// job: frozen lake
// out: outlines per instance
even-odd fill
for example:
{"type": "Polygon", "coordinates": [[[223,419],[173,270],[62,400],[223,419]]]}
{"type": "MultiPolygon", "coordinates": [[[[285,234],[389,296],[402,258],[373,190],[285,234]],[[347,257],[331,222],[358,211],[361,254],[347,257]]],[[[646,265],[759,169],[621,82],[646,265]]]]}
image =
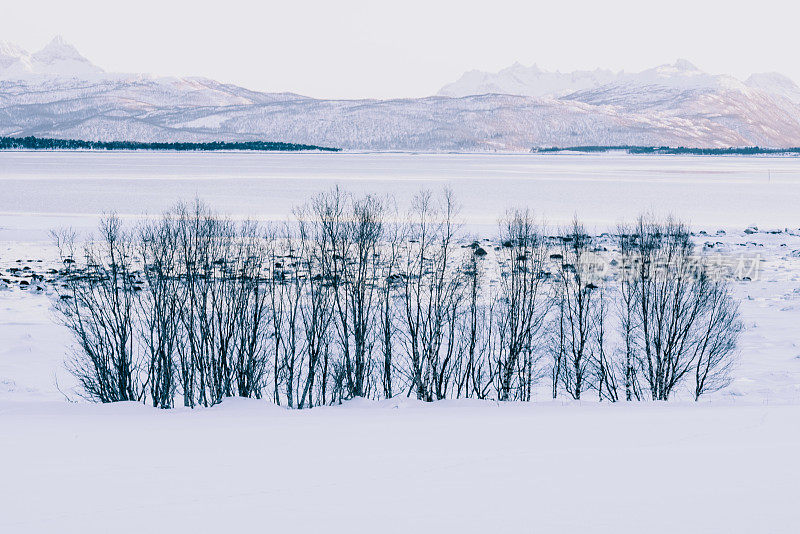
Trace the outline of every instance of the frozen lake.
{"type": "Polygon", "coordinates": [[[93,226],[99,214],[112,211],[128,216],[158,213],[180,200],[203,199],[219,211],[234,216],[271,220],[284,218],[292,207],[337,184],[350,191],[394,195],[401,207],[419,189],[452,187],[463,207],[462,216],[472,227],[494,228],[499,215],[511,206],[528,206],[550,223],[560,224],[577,215],[588,224],[599,227],[613,225],[648,210],[661,215],[671,211],[701,228],[741,228],[754,224],[764,227],[800,227],[800,159],[776,157],[635,156],[623,154],[583,155],[555,155],[295,153],[174,153],[4,152],[0,154],[0,241],[20,240],[29,241],[47,240],[49,228],[66,225],[82,228],[93,226]]]}

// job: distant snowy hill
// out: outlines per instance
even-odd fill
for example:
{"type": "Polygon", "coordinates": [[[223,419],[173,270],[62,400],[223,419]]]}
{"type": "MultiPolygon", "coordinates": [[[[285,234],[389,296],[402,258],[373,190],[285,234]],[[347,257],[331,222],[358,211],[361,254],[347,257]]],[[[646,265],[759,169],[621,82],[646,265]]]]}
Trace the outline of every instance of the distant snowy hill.
{"type": "Polygon", "coordinates": [[[440,96],[416,99],[378,100],[321,100],[288,93],[262,93],[202,78],[162,78],[139,74],[109,73],[94,65],[60,37],[55,39],[42,50],[32,54],[10,43],[0,43],[0,135],[132,141],[278,141],[340,147],[359,150],[480,151],[526,151],[533,147],[593,145],[654,145],[705,147],[753,146],[776,147],[800,146],[800,90],[792,81],[777,74],[757,74],[743,82],[729,76],[705,74],[685,60],[637,73],[616,73],[602,70],[561,73],[517,65],[493,74],[474,71],[442,89],[440,96]]]}
{"type": "Polygon", "coordinates": [[[616,74],[608,70],[580,71],[565,73],[544,71],[535,64],[529,67],[517,63],[494,74],[475,70],[467,72],[457,81],[447,85],[438,92],[439,96],[457,97],[493,93],[519,95],[537,97],[557,97],[566,95],[576,91],[594,88],[611,82],[618,78],[616,74]]]}
{"type": "Polygon", "coordinates": [[[800,88],[790,79],[778,73],[761,73],[759,74],[754,74],[747,79],[745,83],[748,87],[762,90],[771,94],[782,96],[795,103],[800,105],[800,88]]]}
{"type": "Polygon", "coordinates": [[[694,89],[741,90],[749,86],[783,95],[793,87],[798,90],[792,81],[778,74],[754,74],[746,84],[727,75],[711,75],[700,70],[687,60],[680,59],[673,64],[663,65],[637,73],[613,72],[608,70],[578,71],[566,73],[544,71],[536,65],[528,67],[517,64],[495,73],[476,71],[467,72],[458,80],[443,87],[439,92],[439,96],[459,97],[489,93],[508,94],[537,97],[561,97],[582,91],[590,91],[607,85],[623,86],[643,92],[653,87],[687,90],[694,89]]]}

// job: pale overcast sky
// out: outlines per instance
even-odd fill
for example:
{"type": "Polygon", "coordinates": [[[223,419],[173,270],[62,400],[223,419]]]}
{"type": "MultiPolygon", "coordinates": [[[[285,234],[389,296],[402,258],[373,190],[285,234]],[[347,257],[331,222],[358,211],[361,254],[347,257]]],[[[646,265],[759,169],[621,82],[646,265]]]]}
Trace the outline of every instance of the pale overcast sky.
{"type": "Polygon", "coordinates": [[[207,1],[139,0],[121,3],[104,0],[39,0],[35,2],[4,2],[0,12],[0,38],[35,51],[59,33],[91,60],[108,71],[205,76],[262,91],[291,91],[317,97],[414,97],[432,94],[468,69],[497,70],[516,62],[561,70],[601,68],[639,70],[684,57],[711,73],[729,73],[743,78],[753,72],[779,71],[800,82],[800,8],[796,2],[768,0],[755,2],[680,0],[654,2],[617,0],[527,2],[503,0],[459,1],[409,0],[384,3],[364,0],[249,2],[241,0],[207,1]]]}

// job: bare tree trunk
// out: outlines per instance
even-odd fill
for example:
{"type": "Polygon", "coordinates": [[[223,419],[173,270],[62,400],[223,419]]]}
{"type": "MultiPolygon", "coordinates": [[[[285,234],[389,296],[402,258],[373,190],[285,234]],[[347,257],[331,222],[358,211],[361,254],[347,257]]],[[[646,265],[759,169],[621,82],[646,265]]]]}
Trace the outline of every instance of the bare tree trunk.
{"type": "Polygon", "coordinates": [[[497,392],[499,400],[528,399],[533,385],[533,369],[541,356],[540,349],[536,345],[549,309],[549,303],[544,282],[544,264],[547,252],[547,245],[529,211],[525,210],[509,211],[501,225],[501,298],[497,307],[499,343],[496,365],[497,379],[497,392]]]}

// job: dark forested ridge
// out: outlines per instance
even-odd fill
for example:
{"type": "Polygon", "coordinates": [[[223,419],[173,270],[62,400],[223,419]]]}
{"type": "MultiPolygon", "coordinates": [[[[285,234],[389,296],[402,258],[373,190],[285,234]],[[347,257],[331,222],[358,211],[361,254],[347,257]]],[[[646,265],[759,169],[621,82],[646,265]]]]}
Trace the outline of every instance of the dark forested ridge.
{"type": "Polygon", "coordinates": [[[155,150],[178,151],[224,151],[228,150],[241,151],[304,151],[309,150],[332,151],[338,151],[342,149],[310,145],[279,142],[252,141],[246,142],[139,142],[117,141],[93,141],[29,137],[0,137],[0,149],[63,150],[155,150]]]}
{"type": "Polygon", "coordinates": [[[617,146],[585,146],[533,148],[531,153],[560,153],[564,152],[577,153],[602,153],[614,151],[621,151],[632,154],[677,155],[787,155],[800,156],[800,147],[792,148],[733,147],[723,148],[709,148],[636,146],[621,145],[617,146]]]}

